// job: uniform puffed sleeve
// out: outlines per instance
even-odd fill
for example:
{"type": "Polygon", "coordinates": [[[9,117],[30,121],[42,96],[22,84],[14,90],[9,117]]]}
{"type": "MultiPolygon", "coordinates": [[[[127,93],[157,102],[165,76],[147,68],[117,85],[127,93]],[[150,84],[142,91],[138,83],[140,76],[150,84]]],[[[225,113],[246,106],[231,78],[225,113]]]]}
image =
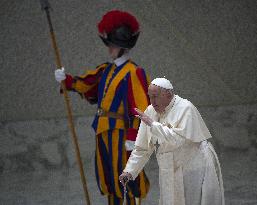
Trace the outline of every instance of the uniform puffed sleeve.
{"type": "Polygon", "coordinates": [[[76,92],[80,94],[81,96],[86,98],[91,104],[97,103],[98,84],[99,84],[102,74],[104,70],[108,65],[108,63],[105,63],[95,68],[97,69],[89,71],[87,71],[84,75],[78,76],[74,76],[67,74],[66,75],[65,83],[66,85],[67,90],[76,92]]]}

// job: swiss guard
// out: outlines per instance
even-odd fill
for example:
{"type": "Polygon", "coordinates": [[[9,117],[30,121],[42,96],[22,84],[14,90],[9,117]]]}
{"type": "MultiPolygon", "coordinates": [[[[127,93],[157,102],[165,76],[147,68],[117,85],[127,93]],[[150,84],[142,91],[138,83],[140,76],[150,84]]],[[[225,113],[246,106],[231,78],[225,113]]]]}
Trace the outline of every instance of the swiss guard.
{"type": "Polygon", "coordinates": [[[130,49],[134,47],[140,34],[139,25],[137,20],[134,16],[127,12],[117,10],[113,10],[106,13],[98,24],[99,36],[107,47],[112,61],[102,64],[95,69],[87,72],[83,75],[79,76],[74,76],[65,73],[64,68],[55,70],[55,77],[58,82],[64,80],[68,91],[76,92],[92,104],[97,104],[97,111],[92,126],[96,134],[95,140],[96,144],[95,159],[95,173],[98,186],[101,194],[107,196],[109,205],[121,205],[126,203],[128,205],[137,205],[141,203],[141,199],[146,197],[149,187],[149,182],[143,170],[134,181],[130,181],[127,185],[127,191],[124,195],[123,185],[119,181],[119,176],[122,172],[133,148],[137,136],[140,120],[135,117],[136,113],[134,107],[144,111],[149,104],[149,100],[147,94],[149,80],[143,68],[134,63],[129,56],[130,49]],[[124,198],[128,201],[123,203],[124,198]]]}

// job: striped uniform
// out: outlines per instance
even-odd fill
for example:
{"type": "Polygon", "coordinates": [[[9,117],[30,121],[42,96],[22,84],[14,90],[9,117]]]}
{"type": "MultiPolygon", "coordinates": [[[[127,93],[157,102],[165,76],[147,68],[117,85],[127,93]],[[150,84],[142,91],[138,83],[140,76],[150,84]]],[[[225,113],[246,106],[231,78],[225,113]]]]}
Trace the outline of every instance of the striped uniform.
{"type": "MultiPolygon", "coordinates": [[[[68,74],[65,81],[67,89],[77,92],[87,99],[92,104],[97,103],[98,107],[107,112],[117,113],[120,116],[124,116],[124,119],[118,118],[113,118],[109,116],[102,116],[96,115],[92,125],[96,133],[96,143],[95,166],[97,183],[101,193],[108,196],[109,205],[122,204],[123,192],[123,188],[118,178],[125,166],[130,154],[125,148],[125,140],[135,141],[140,122],[138,118],[134,117],[135,113],[134,108],[136,107],[144,111],[149,104],[149,100],[147,94],[148,80],[143,68],[139,68],[130,60],[129,60],[116,68],[115,64],[107,63],[98,66],[95,70],[87,72],[85,75],[74,77],[68,74]]],[[[128,183],[127,204],[132,205],[136,203],[134,197],[141,198],[145,197],[149,189],[149,182],[143,170],[136,179],[128,183]]]]}

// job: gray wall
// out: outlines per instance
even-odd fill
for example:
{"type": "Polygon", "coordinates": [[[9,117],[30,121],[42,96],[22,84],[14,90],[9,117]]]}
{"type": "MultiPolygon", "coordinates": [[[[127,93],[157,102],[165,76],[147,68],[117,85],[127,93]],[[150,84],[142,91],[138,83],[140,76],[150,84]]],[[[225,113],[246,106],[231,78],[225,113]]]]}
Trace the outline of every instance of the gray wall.
{"type": "MultiPolygon", "coordinates": [[[[63,64],[68,72],[75,74],[81,74],[88,69],[92,69],[99,64],[108,60],[107,50],[98,37],[96,24],[104,13],[113,8],[124,9],[131,11],[137,16],[141,24],[141,34],[137,45],[133,50],[131,55],[138,64],[144,67],[151,77],[165,76],[173,82],[177,92],[197,105],[202,106],[217,106],[227,104],[250,104],[257,103],[257,80],[256,63],[257,45],[256,32],[257,28],[256,21],[256,13],[257,5],[256,1],[190,1],[186,0],[174,1],[166,1],[162,0],[154,1],[88,1],[84,0],[64,1],[51,1],[52,9],[52,18],[63,64]]],[[[55,64],[45,15],[40,9],[39,1],[15,1],[10,0],[1,2],[1,31],[0,36],[1,62],[0,89],[3,96],[0,103],[1,121],[40,119],[65,116],[63,100],[59,95],[59,86],[55,81],[53,75],[55,64]]],[[[73,96],[74,115],[81,116],[92,114],[90,105],[73,96]]]]}
{"type": "MultiPolygon", "coordinates": [[[[257,204],[257,94],[257,40],[256,36],[257,26],[257,2],[253,0],[235,1],[208,0],[150,1],[88,0],[64,1],[50,1],[52,9],[51,14],[63,65],[71,74],[79,74],[109,60],[107,50],[97,35],[96,24],[107,10],[116,8],[133,12],[141,24],[141,33],[136,47],[132,50],[131,55],[135,62],[144,67],[151,78],[164,75],[173,82],[176,91],[179,95],[192,101],[199,109],[213,136],[212,142],[219,155],[222,167],[227,204],[257,204]]],[[[59,86],[54,77],[55,61],[49,35],[45,14],[40,9],[39,1],[26,1],[2,0],[0,4],[0,89],[1,93],[0,110],[0,204],[82,204],[83,196],[72,143],[67,125],[64,102],[59,93],[59,86]]],[[[94,134],[90,126],[95,108],[75,94],[70,93],[72,107],[83,160],[91,194],[97,200],[92,204],[104,204],[103,200],[97,190],[94,174],[94,134]]],[[[151,192],[145,204],[156,204],[158,199],[158,170],[154,157],[146,167],[152,184],[151,192]]]]}

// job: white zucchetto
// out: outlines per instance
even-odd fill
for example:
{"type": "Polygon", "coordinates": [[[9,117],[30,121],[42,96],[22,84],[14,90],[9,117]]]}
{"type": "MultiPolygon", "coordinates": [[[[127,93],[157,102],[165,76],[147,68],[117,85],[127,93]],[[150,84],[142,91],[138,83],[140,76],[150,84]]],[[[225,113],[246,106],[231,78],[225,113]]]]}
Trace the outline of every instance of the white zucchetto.
{"type": "Polygon", "coordinates": [[[160,87],[163,88],[171,90],[173,89],[173,87],[170,81],[165,78],[156,78],[150,83],[152,84],[160,87]]]}

